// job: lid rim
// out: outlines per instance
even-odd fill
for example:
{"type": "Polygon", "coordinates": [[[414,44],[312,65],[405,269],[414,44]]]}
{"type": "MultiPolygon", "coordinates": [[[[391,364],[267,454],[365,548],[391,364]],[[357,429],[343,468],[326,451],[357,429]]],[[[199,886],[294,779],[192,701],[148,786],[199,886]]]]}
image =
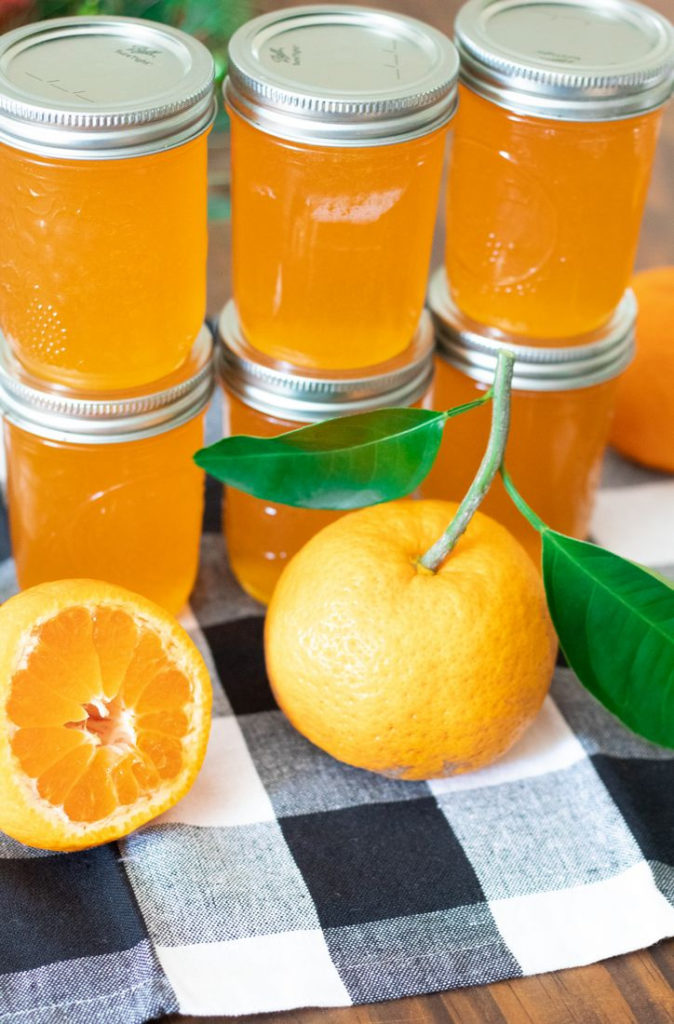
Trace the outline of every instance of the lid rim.
{"type": "Polygon", "coordinates": [[[222,386],[244,404],[258,412],[289,423],[313,423],[336,417],[368,412],[383,408],[409,407],[422,398],[430,386],[434,373],[432,357],[418,375],[399,387],[372,398],[366,406],[364,400],[330,404],[308,403],[299,411],[285,402],[283,396],[261,391],[253,393],[237,386],[236,381],[220,379],[222,386]]]}
{"type": "Polygon", "coordinates": [[[522,22],[532,7],[523,0],[468,0],[459,11],[455,25],[455,43],[461,59],[460,81],[479,95],[501,107],[526,115],[573,121],[603,121],[622,120],[655,110],[668,101],[674,87],[674,33],[669,21],[657,12],[633,0],[611,0],[610,4],[599,4],[592,0],[539,0],[538,9],[565,7],[570,11],[595,11],[604,16],[613,15],[615,22],[628,25],[649,44],[648,51],[638,57],[626,56],[621,64],[612,65],[586,59],[576,53],[565,64],[557,54],[555,61],[545,59],[546,51],[533,48],[542,37],[528,38],[532,53],[527,53],[524,41],[518,50],[490,34],[490,18],[523,10],[518,39],[522,37],[522,22]]]}
{"type": "Polygon", "coordinates": [[[513,391],[562,391],[580,388],[612,379],[620,374],[632,360],[634,353],[634,332],[637,308],[634,293],[627,289],[612,319],[604,328],[589,334],[587,342],[569,346],[557,346],[524,344],[528,339],[497,332],[497,337],[484,332],[495,331],[485,325],[481,325],[461,313],[452,303],[443,267],[432,275],[429,290],[429,304],[434,322],[438,355],[446,362],[454,366],[473,379],[488,383],[492,381],[499,351],[509,350],[514,354],[513,391]]]}
{"type": "Polygon", "coordinates": [[[220,315],[216,336],[216,372],[221,383],[245,403],[269,415],[295,422],[310,422],[356,411],[363,412],[386,406],[393,396],[410,404],[418,399],[433,372],[433,329],[430,315],[424,310],[412,342],[404,352],[390,360],[352,371],[322,371],[277,362],[252,347],[243,336],[233,301],[229,301],[220,315]]]}
{"type": "Polygon", "coordinates": [[[334,121],[322,124],[295,116],[289,111],[281,110],[271,113],[264,108],[245,103],[243,96],[235,96],[226,81],[224,95],[227,106],[239,117],[247,123],[266,134],[288,141],[326,147],[364,147],[400,143],[429,135],[449,124],[457,110],[458,94],[445,97],[431,108],[426,108],[429,117],[422,122],[417,111],[412,111],[408,118],[400,117],[394,119],[365,121],[358,124],[357,128],[349,121],[334,121]]]}
{"type": "MultiPolygon", "coordinates": [[[[0,141],[22,151],[79,159],[109,159],[150,154],[184,144],[208,129],[217,109],[213,92],[214,62],[208,50],[197,40],[178,29],[142,19],[101,15],[50,19],[20,27],[0,37],[0,141]],[[133,48],[142,55],[167,54],[178,63],[178,71],[170,64],[166,83],[166,71],[142,88],[137,83],[128,98],[91,101],[90,108],[79,97],[83,90],[52,99],[42,90],[35,91],[20,84],[30,72],[24,68],[19,76],[9,77],[14,59],[53,42],[66,43],[87,38],[113,40],[118,37],[133,48]],[[161,48],[154,51],[148,51],[148,40],[161,48]]],[[[86,85],[105,89],[105,75],[97,81],[88,68],[86,85]]]]}
{"type": "Polygon", "coordinates": [[[224,87],[225,97],[234,112],[267,133],[294,141],[336,146],[364,144],[376,145],[430,133],[449,121],[455,110],[459,58],[451,41],[436,29],[412,17],[358,6],[306,5],[267,13],[253,19],[236,31],[229,44],[229,74],[224,87]],[[365,28],[387,26],[392,39],[396,27],[401,38],[414,38],[427,57],[427,68],[406,84],[355,88],[349,89],[341,85],[314,85],[309,77],[305,82],[283,75],[264,65],[257,50],[270,42],[275,34],[295,29],[323,27],[327,32],[339,24],[365,28]]]}
{"type": "Polygon", "coordinates": [[[84,444],[107,444],[142,439],[168,431],[199,415],[207,405],[213,392],[215,383],[212,336],[205,325],[194,344],[186,365],[196,364],[190,376],[171,385],[124,398],[124,393],[106,393],[104,397],[96,397],[90,393],[53,391],[48,384],[26,373],[12,354],[7,341],[0,334],[0,411],[7,421],[36,436],[84,444]]]}

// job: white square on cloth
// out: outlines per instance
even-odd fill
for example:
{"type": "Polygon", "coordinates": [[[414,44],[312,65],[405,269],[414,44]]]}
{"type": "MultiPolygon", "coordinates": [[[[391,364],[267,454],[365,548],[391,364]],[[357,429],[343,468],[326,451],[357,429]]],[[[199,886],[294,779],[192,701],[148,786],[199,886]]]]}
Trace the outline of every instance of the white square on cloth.
{"type": "Polygon", "coordinates": [[[674,479],[664,479],[656,482],[644,483],[631,487],[606,488],[598,492],[592,523],[592,537],[598,544],[623,557],[650,567],[674,565],[674,479]]]}
{"type": "Polygon", "coordinates": [[[262,783],[236,718],[230,716],[213,719],[206,757],[200,773],[192,789],[180,802],[156,820],[156,824],[172,822],[196,826],[225,827],[275,821],[276,817],[269,797],[262,783]]]}
{"type": "Polygon", "coordinates": [[[502,936],[517,959],[525,975],[582,965],[651,945],[662,937],[674,935],[674,910],[657,888],[647,863],[642,861],[620,874],[597,883],[490,902],[490,908],[502,936]]]}
{"type": "Polygon", "coordinates": [[[351,1000],[331,959],[321,930],[308,930],[289,933],[258,936],[227,942],[155,948],[160,962],[176,993],[182,1014],[223,1014],[232,1015],[250,1013],[252,992],[257,1012],[281,1011],[299,1006],[351,1006],[351,1000]]]}

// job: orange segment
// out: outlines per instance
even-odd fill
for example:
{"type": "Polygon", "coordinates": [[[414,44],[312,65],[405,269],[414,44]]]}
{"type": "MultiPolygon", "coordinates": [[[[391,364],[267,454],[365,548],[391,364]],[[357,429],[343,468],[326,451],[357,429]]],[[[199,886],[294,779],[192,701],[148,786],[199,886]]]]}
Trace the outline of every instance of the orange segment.
{"type": "Polygon", "coordinates": [[[175,671],[161,673],[149,682],[138,696],[136,703],[137,711],[142,713],[164,709],[169,709],[179,702],[185,703],[189,696],[190,682],[182,673],[175,671]]]}
{"type": "Polygon", "coordinates": [[[72,730],[49,728],[29,728],[20,729],[12,738],[12,748],[20,763],[22,769],[30,778],[36,778],[58,763],[67,754],[78,748],[83,748],[87,742],[81,734],[72,730]]]}
{"type": "Polygon", "coordinates": [[[91,613],[84,608],[76,607],[68,608],[43,622],[33,630],[34,646],[29,656],[32,674],[37,684],[38,679],[60,694],[79,700],[85,699],[90,687],[100,688],[101,682],[99,662],[93,640],[93,623],[91,613]],[[73,665],[77,665],[77,673],[72,672],[73,665]]]}
{"type": "Polygon", "coordinates": [[[210,683],[203,659],[185,632],[165,610],[123,589],[97,581],[71,580],[41,585],[16,596],[0,608],[0,828],[23,843],[54,850],[80,849],[120,837],[173,805],[192,785],[204,756],[210,721],[210,683]]]}
{"type": "Polygon", "coordinates": [[[132,617],[119,609],[105,607],[98,610],[93,623],[93,642],[99,661],[104,692],[107,697],[112,697],[118,692],[138,643],[138,632],[132,617]]]}
{"type": "Polygon", "coordinates": [[[124,674],[119,691],[124,701],[127,706],[134,706],[145,688],[163,671],[172,666],[168,665],[161,641],[153,632],[143,630],[137,640],[128,666],[124,674]]]}

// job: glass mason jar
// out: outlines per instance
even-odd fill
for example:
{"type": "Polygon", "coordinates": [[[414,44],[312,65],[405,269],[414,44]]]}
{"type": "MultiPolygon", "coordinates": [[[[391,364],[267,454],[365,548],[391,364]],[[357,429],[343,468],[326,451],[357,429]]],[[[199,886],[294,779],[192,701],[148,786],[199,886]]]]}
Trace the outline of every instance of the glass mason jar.
{"type": "Polygon", "coordinates": [[[664,103],[671,93],[674,46],[671,25],[654,11],[628,0],[558,0],[554,3],[533,3],[529,0],[468,0],[456,19],[456,41],[461,57],[460,103],[449,170],[447,200],[446,269],[453,301],[469,318],[554,345],[583,344],[581,336],[607,323],[629,283],[664,103]]]}
{"type": "Polygon", "coordinates": [[[326,4],[273,12],[244,24],[231,38],[225,96],[231,119],[232,161],[232,241],[233,293],[242,328],[251,345],[274,358],[318,369],[348,369],[378,364],[404,351],[413,335],[423,308],[448,124],[455,108],[458,57],[446,36],[414,19],[372,9],[326,4]]]}
{"type": "Polygon", "coordinates": [[[202,446],[204,412],[213,390],[212,343],[210,333],[203,328],[182,370],[147,388],[121,394],[74,393],[50,387],[22,370],[4,342],[0,356],[0,405],[5,419],[4,434],[7,465],[7,493],[11,539],[19,585],[23,588],[59,578],[88,577],[120,584],[153,600],[175,613],[185,604],[196,577],[203,506],[204,478],[191,457],[202,446]]]}
{"type": "Polygon", "coordinates": [[[203,321],[205,309],[207,237],[207,134],[214,115],[213,60],[204,46],[181,32],[152,22],[113,17],[74,17],[27,25],[0,37],[0,325],[14,353],[32,375],[76,389],[112,390],[139,387],[172,373],[187,358],[203,321]]]}
{"type": "MultiPolygon", "coordinates": [[[[355,370],[338,374],[281,365],[255,350],[243,336],[232,301],[225,308],[219,321],[216,363],[225,394],[225,435],[244,434],[268,437],[341,415],[350,415],[387,407],[426,406],[433,373],[433,328],[428,312],[423,312],[416,334],[402,354],[365,372],[355,370]]],[[[241,586],[256,599],[266,604],[287,561],[317,532],[344,512],[296,508],[259,499],[233,488],[226,488],[223,520],[230,565],[241,586]]]]}
{"type": "MultiPolygon", "coordinates": [[[[433,408],[444,410],[476,399],[492,384],[498,351],[505,346],[515,354],[510,430],[505,461],[518,492],[549,526],[565,534],[582,539],[586,538],[612,416],[618,379],[633,357],[636,302],[632,291],[627,291],[608,325],[568,346],[548,347],[480,325],[457,310],[448,295],[442,270],[431,281],[430,302],[436,326],[437,355],[433,408]]],[[[421,488],[423,497],[461,500],[474,477],[487,444],[492,407],[488,404],[448,421],[436,462],[421,488]]],[[[480,509],[506,526],[536,560],[540,558],[540,537],[516,509],[497,476],[480,509]]]]}

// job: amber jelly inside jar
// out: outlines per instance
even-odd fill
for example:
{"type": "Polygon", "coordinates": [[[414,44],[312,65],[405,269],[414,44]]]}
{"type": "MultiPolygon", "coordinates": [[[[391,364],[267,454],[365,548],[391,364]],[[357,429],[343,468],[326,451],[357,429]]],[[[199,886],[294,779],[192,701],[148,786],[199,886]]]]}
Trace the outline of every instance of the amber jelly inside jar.
{"type": "MultiPolygon", "coordinates": [[[[433,327],[428,313],[422,313],[415,335],[402,354],[366,371],[355,370],[338,374],[299,368],[277,362],[256,351],[244,337],[232,301],[225,308],[219,321],[216,360],[219,377],[225,392],[225,435],[240,434],[268,437],[334,417],[368,412],[387,407],[426,406],[433,374],[433,327]]],[[[344,513],[340,511],[296,508],[259,499],[233,488],[226,488],[223,521],[231,568],[243,588],[256,599],[267,604],[285,564],[314,534],[344,513]]]]}
{"type": "Polygon", "coordinates": [[[187,358],[205,313],[207,236],[207,133],[214,117],[213,60],[203,45],[180,31],[152,22],[114,17],[72,17],[31,24],[0,36],[0,327],[15,354],[31,374],[76,389],[114,390],[143,386],[174,372],[187,358]]]}
{"type": "Polygon", "coordinates": [[[232,158],[232,241],[233,293],[242,328],[250,344],[271,357],[305,367],[332,370],[376,365],[404,351],[416,329],[424,302],[447,128],[455,108],[458,59],[454,47],[443,34],[415,19],[373,9],[327,4],[273,12],[251,20],[234,34],[230,44],[225,97],[231,120],[232,158]]]}
{"type": "Polygon", "coordinates": [[[671,95],[674,60],[674,36],[670,22],[651,9],[628,0],[469,0],[458,13],[454,35],[461,58],[460,97],[449,170],[447,197],[446,269],[454,303],[472,319],[548,345],[584,344],[582,336],[608,323],[629,284],[664,103],[671,95]]]}
{"type": "MultiPolygon", "coordinates": [[[[570,347],[549,347],[478,324],[461,313],[451,301],[442,269],[432,277],[429,302],[435,321],[437,352],[433,407],[441,411],[476,399],[492,385],[498,352],[506,348],[515,354],[510,431],[504,460],[516,487],[529,505],[550,527],[573,537],[586,538],[612,416],[618,378],[633,358],[636,303],[633,293],[627,290],[609,325],[570,347]]],[[[447,422],[437,460],[421,488],[423,497],[461,500],[475,475],[487,443],[491,416],[491,402],[447,422]]],[[[540,557],[540,537],[516,509],[497,476],[480,509],[506,526],[537,562],[540,557]]]]}
{"type": "Polygon", "coordinates": [[[50,386],[30,376],[13,357],[3,338],[0,347],[0,408],[3,412],[11,541],[19,584],[23,589],[50,580],[79,577],[100,579],[119,584],[152,599],[175,614],[186,602],[196,577],[204,496],[204,475],[191,458],[203,444],[204,412],[213,390],[212,338],[203,327],[182,370],[156,383],[153,388],[111,393],[75,393],[50,386]]]}

